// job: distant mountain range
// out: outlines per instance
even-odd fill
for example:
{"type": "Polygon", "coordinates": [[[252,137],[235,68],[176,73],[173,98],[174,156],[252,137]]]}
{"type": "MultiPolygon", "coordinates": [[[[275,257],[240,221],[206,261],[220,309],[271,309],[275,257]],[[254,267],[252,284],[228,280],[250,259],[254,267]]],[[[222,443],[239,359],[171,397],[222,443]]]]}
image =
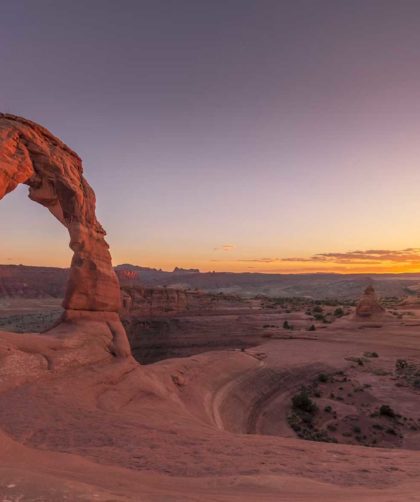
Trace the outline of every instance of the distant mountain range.
{"type": "MultiPolygon", "coordinates": [[[[199,289],[204,291],[237,294],[247,296],[255,296],[261,294],[273,297],[284,297],[303,296],[315,299],[337,298],[356,300],[367,285],[372,284],[380,296],[394,296],[401,297],[415,295],[420,291],[420,274],[351,274],[347,275],[337,274],[273,274],[251,273],[210,272],[202,273],[196,269],[175,268],[173,272],[127,264],[115,266],[116,272],[122,284],[156,287],[163,286],[186,289],[199,289]]],[[[53,297],[58,298],[63,297],[69,269],[49,267],[38,267],[19,265],[0,265],[0,298],[14,297],[33,298],[53,297]]]]}

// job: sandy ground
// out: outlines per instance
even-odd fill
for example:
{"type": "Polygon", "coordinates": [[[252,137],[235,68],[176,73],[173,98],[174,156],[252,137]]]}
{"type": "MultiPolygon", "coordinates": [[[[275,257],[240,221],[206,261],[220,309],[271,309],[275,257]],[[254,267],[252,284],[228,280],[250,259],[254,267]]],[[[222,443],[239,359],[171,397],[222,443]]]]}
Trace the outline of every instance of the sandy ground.
{"type": "Polygon", "coordinates": [[[50,327],[55,323],[63,311],[61,299],[51,298],[28,299],[20,298],[0,298],[0,330],[4,330],[16,332],[41,332],[50,327]]]}
{"type": "MultiPolygon", "coordinates": [[[[373,501],[420,501],[420,453],[415,431],[400,427],[403,437],[382,447],[362,446],[355,437],[345,439],[349,444],[300,440],[288,423],[292,396],[318,379],[320,374],[348,376],[350,380],[343,389],[343,401],[330,397],[331,392],[340,396],[339,381],[320,382],[321,397],[312,396],[320,411],[328,400],[339,418],[360,413],[362,399],[348,403],[349,385],[367,383],[369,412],[386,403],[401,417],[420,419],[419,392],[411,383],[411,377],[394,373],[397,359],[404,359],[412,365],[420,364],[420,327],[393,320],[375,328],[343,320],[315,332],[296,331],[287,339],[274,337],[253,348],[212,352],[140,366],[134,359],[117,360],[95,348],[95,359],[72,366],[47,365],[28,379],[22,369],[22,377],[11,380],[7,365],[25,360],[26,367],[35,355],[13,348],[15,334],[1,336],[0,385],[0,492],[3,501],[59,501],[63,500],[138,501],[373,501]],[[366,352],[377,352],[378,358],[365,358],[366,352]],[[362,366],[355,362],[360,357],[367,359],[362,366]]],[[[317,427],[328,426],[322,410],[317,427]]]]}

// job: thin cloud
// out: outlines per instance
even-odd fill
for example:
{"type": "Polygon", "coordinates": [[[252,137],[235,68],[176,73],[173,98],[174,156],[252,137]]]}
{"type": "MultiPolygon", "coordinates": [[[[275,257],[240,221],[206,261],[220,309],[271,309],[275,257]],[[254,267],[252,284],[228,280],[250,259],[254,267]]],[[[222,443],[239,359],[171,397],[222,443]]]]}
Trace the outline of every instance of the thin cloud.
{"type": "Polygon", "coordinates": [[[240,259],[236,260],[237,262],[254,263],[275,263],[283,260],[280,258],[257,258],[255,259],[240,259]]]}
{"type": "Polygon", "coordinates": [[[307,258],[291,257],[293,258],[283,258],[282,261],[289,262],[316,262],[340,264],[359,265],[379,265],[385,262],[412,264],[420,263],[420,248],[408,248],[401,250],[385,250],[381,249],[359,250],[341,253],[319,253],[307,258]]]}
{"type": "Polygon", "coordinates": [[[225,244],[219,247],[214,248],[214,251],[220,251],[229,252],[234,250],[236,246],[232,244],[225,244]]]}
{"type": "Polygon", "coordinates": [[[236,262],[273,264],[285,262],[300,263],[316,263],[342,265],[381,265],[385,262],[396,264],[420,264],[420,248],[407,248],[402,250],[368,249],[370,250],[358,250],[346,252],[338,252],[318,253],[308,257],[287,257],[283,258],[273,257],[262,257],[246,259],[238,259],[236,262]]]}

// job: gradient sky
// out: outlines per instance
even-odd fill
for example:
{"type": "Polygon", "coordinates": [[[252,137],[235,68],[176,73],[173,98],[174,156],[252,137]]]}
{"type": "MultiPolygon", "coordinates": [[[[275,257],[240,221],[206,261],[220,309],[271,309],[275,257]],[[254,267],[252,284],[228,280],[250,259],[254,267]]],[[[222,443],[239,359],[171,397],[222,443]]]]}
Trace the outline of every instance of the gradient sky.
{"type": "MultiPolygon", "coordinates": [[[[2,0],[0,18],[0,110],[36,120],[57,135],[83,157],[86,177],[97,193],[99,218],[107,231],[115,264],[126,262],[169,269],[177,265],[208,270],[255,271],[420,271],[420,148],[420,2],[416,0],[205,0],[2,0]]],[[[21,187],[2,201],[0,262],[66,266],[71,258],[66,231],[45,209],[26,199],[26,187],[21,187]]]]}

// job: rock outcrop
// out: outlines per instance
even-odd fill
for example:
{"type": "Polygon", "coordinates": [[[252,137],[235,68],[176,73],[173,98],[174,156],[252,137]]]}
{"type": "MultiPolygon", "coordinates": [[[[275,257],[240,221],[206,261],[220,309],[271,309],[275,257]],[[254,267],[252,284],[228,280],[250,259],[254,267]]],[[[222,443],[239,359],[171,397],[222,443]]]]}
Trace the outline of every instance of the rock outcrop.
{"type": "Polygon", "coordinates": [[[119,282],[113,269],[108,245],[105,240],[105,232],[96,218],[95,211],[96,201],[94,192],[83,175],[82,161],[79,156],[46,129],[26,119],[7,114],[0,114],[0,200],[22,183],[29,186],[29,198],[44,206],[68,229],[70,236],[70,247],[74,252],[63,306],[66,310],[63,320],[76,323],[82,320],[106,322],[115,344],[120,348],[114,350],[121,354],[129,355],[128,342],[118,316],[120,305],[120,295],[119,282]]]}
{"type": "Polygon", "coordinates": [[[122,307],[122,314],[151,315],[159,315],[171,312],[172,313],[182,312],[187,309],[188,303],[186,291],[169,288],[145,288],[137,286],[137,287],[121,287],[122,307]]]}
{"type": "Polygon", "coordinates": [[[385,314],[385,310],[379,303],[374,289],[372,286],[368,286],[365,290],[358,303],[356,307],[355,316],[356,318],[366,320],[381,317],[385,314]]]}
{"type": "Polygon", "coordinates": [[[225,311],[242,310],[249,307],[247,302],[237,296],[220,293],[208,293],[197,290],[187,290],[163,287],[156,287],[152,288],[137,286],[121,285],[121,298],[122,300],[120,314],[125,317],[136,316],[160,316],[171,315],[187,311],[197,313],[209,312],[221,309],[225,311]]]}
{"type": "Polygon", "coordinates": [[[43,205],[68,229],[70,236],[70,247],[74,252],[64,305],[66,309],[118,312],[120,302],[118,281],[112,267],[108,245],[104,239],[105,231],[96,219],[95,210],[96,201],[94,192],[83,176],[82,162],[78,155],[45,129],[25,119],[5,114],[0,114],[0,199],[16,188],[18,184],[23,183],[29,186],[29,198],[43,205]]]}

